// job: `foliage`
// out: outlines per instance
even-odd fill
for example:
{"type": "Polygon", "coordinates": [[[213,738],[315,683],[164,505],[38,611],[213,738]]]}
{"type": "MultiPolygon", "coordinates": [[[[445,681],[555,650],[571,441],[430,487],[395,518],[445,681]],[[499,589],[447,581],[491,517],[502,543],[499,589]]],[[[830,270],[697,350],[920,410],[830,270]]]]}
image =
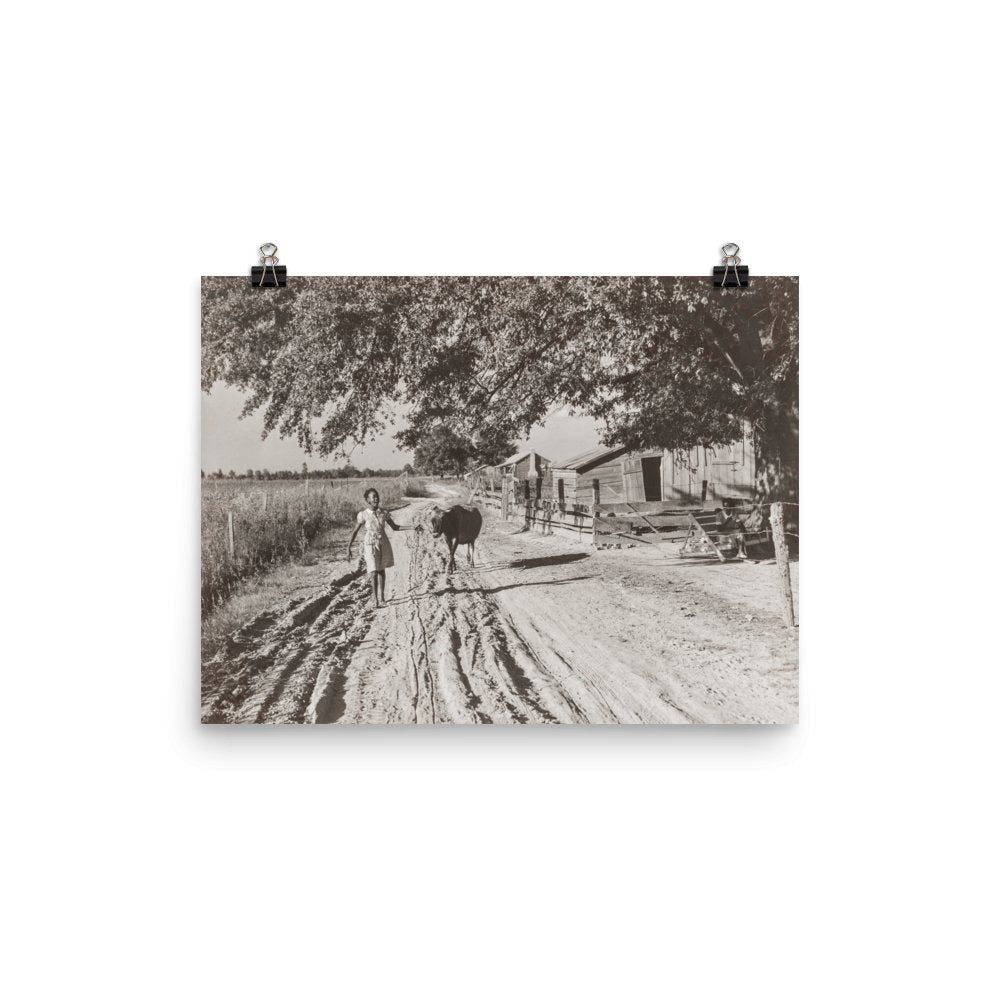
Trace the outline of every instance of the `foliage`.
{"type": "Polygon", "coordinates": [[[607,277],[300,278],[263,296],[251,293],[244,279],[204,278],[203,383],[207,390],[220,379],[247,391],[246,412],[264,409],[265,431],[294,436],[307,451],[346,454],[346,444],[366,442],[386,429],[391,403],[406,402],[408,425],[397,437],[415,447],[442,425],[477,445],[527,437],[553,406],[564,405],[595,415],[606,423],[605,440],[634,447],[684,448],[739,438],[743,420],[753,425],[765,475],[761,489],[787,488],[797,462],[797,279],[755,278],[748,289],[722,291],[703,278],[607,277]]]}
{"type": "Polygon", "coordinates": [[[618,279],[603,288],[602,305],[614,333],[606,354],[600,389],[589,411],[606,422],[606,439],[637,449],[656,447],[687,449],[701,443],[727,443],[741,438],[744,421],[753,427],[757,449],[759,486],[764,493],[795,493],[798,456],[798,280],[758,276],[747,289],[722,291],[693,279],[618,279]]]}
{"type": "Polygon", "coordinates": [[[453,474],[459,476],[465,471],[472,454],[471,442],[466,438],[458,434],[446,424],[436,424],[416,440],[414,458],[416,468],[422,472],[437,475],[453,474]]]}
{"type": "Polygon", "coordinates": [[[460,477],[470,467],[498,464],[510,455],[515,445],[507,436],[488,427],[473,438],[458,433],[448,423],[436,423],[423,431],[411,426],[396,436],[402,445],[414,448],[414,461],[418,470],[434,475],[452,474],[460,477]]]}

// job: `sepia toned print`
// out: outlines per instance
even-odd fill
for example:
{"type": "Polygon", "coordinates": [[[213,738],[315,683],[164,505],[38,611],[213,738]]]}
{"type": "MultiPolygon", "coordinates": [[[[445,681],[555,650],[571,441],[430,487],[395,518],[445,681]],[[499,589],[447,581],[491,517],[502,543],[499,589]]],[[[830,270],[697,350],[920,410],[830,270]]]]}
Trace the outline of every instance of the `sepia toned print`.
{"type": "Polygon", "coordinates": [[[746,289],[720,289],[701,277],[397,277],[289,278],[286,288],[252,289],[244,278],[203,278],[202,719],[205,723],[794,723],[798,716],[798,279],[755,277],[746,289]]]}

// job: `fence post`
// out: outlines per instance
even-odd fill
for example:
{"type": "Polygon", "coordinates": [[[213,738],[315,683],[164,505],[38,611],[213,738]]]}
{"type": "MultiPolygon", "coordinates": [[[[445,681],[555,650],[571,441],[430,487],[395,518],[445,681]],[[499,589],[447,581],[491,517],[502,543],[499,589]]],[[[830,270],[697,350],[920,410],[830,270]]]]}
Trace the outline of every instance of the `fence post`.
{"type": "Polygon", "coordinates": [[[234,531],[234,524],[233,513],[229,512],[227,515],[227,536],[229,553],[231,558],[235,558],[234,531]]]}
{"type": "Polygon", "coordinates": [[[784,504],[777,502],[770,505],[770,516],[783,610],[784,618],[787,625],[791,627],[795,626],[795,616],[790,571],[789,556],[784,523],[784,504]]]}
{"type": "Polygon", "coordinates": [[[510,499],[509,494],[510,490],[509,485],[509,481],[505,475],[501,482],[501,505],[502,521],[509,521],[509,503],[510,499]]]}
{"type": "Polygon", "coordinates": [[[592,478],[592,502],[591,506],[592,518],[592,539],[591,543],[593,547],[598,548],[598,511],[601,500],[600,478],[592,478]]]}
{"type": "Polygon", "coordinates": [[[268,494],[266,489],[263,494],[263,504],[262,513],[266,515],[267,511],[268,501],[268,494]]]}

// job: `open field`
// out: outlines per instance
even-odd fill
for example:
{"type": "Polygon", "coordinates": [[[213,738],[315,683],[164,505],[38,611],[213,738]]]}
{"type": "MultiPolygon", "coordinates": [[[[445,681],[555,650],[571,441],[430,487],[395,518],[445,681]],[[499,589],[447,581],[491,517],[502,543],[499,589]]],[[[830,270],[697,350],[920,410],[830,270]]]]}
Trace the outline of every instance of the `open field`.
{"type": "Polygon", "coordinates": [[[372,485],[379,490],[384,506],[392,507],[402,496],[402,480],[394,478],[358,480],[204,480],[202,487],[202,568],[201,597],[203,613],[209,612],[231,593],[240,580],[282,561],[306,558],[310,544],[322,533],[333,528],[351,526],[357,513],[364,505],[363,492],[372,485]]]}
{"type": "MultiPolygon", "coordinates": [[[[272,596],[282,595],[227,636],[216,654],[203,663],[202,717],[205,722],[546,723],[785,723],[797,720],[797,632],[782,624],[773,563],[721,563],[677,559],[674,545],[599,551],[573,540],[529,533],[488,513],[473,569],[461,557],[455,574],[444,572],[444,544],[424,530],[393,537],[396,565],[388,574],[388,607],[376,611],[369,602],[366,581],[335,547],[322,551],[315,566],[292,566],[272,596]]],[[[413,499],[397,518],[402,524],[424,524],[433,501],[413,499]]],[[[440,496],[449,488],[430,484],[440,496]]]]}

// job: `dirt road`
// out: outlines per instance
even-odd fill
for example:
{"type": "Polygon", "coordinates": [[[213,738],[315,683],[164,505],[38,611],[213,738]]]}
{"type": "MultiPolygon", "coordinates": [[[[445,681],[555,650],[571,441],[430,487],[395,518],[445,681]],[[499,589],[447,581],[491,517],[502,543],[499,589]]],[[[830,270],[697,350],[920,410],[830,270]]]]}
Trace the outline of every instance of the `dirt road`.
{"type": "MultiPolygon", "coordinates": [[[[456,573],[446,575],[444,542],[423,529],[393,536],[396,565],[387,575],[388,607],[376,611],[369,603],[367,581],[342,562],[333,582],[267,611],[234,633],[203,669],[203,721],[221,723],[655,723],[794,722],[797,716],[797,636],[781,624],[773,565],[703,563],[675,558],[673,545],[597,552],[575,540],[525,533],[489,513],[477,551],[477,567],[468,569],[461,549],[456,573]]],[[[416,499],[396,517],[402,523],[422,523],[434,501],[416,499]]]]}

